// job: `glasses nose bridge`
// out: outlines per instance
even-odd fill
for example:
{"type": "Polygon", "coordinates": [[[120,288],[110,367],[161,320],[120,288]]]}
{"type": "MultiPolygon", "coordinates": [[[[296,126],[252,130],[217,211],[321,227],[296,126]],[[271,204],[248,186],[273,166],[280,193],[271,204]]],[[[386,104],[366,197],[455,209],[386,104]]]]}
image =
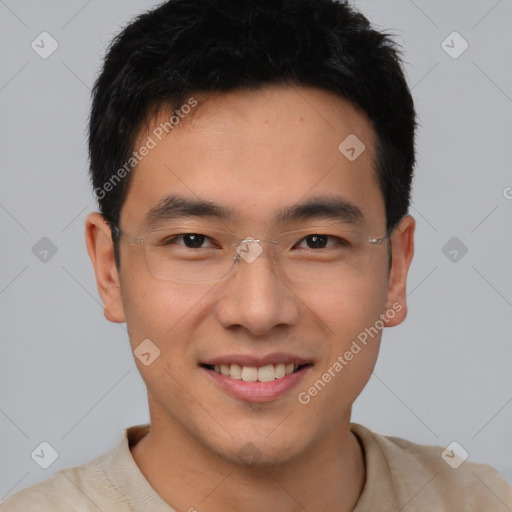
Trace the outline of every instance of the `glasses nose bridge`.
{"type": "Polygon", "coordinates": [[[236,245],[235,243],[233,259],[234,264],[238,264],[242,259],[247,263],[252,263],[258,259],[265,251],[264,244],[267,244],[267,248],[270,245],[276,249],[269,251],[267,249],[267,255],[273,264],[277,262],[275,251],[278,250],[278,242],[274,240],[262,239],[256,239],[249,236],[240,241],[236,245]]]}

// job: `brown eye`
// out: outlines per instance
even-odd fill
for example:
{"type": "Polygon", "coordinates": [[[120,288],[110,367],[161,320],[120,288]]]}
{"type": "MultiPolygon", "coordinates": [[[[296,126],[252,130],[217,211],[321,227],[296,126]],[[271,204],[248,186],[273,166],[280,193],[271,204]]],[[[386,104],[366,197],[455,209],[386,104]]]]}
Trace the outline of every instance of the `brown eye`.
{"type": "Polygon", "coordinates": [[[351,243],[344,239],[336,236],[331,235],[321,234],[316,233],[314,234],[310,234],[303,238],[296,244],[295,248],[302,249],[326,249],[343,248],[347,248],[351,246],[351,243]]]}
{"type": "Polygon", "coordinates": [[[191,248],[197,248],[201,247],[204,242],[207,236],[199,234],[191,233],[190,234],[186,234],[182,236],[183,240],[185,246],[191,248]]]}
{"type": "Polygon", "coordinates": [[[206,246],[211,245],[209,242],[209,238],[205,235],[196,233],[186,233],[184,234],[169,236],[162,240],[161,245],[179,245],[183,246],[187,248],[191,248],[196,249],[205,247],[204,243],[207,242],[206,246]]]}
{"type": "Polygon", "coordinates": [[[306,241],[308,248],[316,249],[317,248],[325,248],[327,244],[329,236],[325,235],[311,234],[313,235],[308,235],[304,240],[306,241]]]}

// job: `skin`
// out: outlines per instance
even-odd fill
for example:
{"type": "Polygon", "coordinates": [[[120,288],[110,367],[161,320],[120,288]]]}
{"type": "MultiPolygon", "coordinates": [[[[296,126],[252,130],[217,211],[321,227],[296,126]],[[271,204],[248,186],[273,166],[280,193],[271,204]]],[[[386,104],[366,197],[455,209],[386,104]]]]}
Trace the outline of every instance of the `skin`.
{"type": "MultiPolygon", "coordinates": [[[[350,429],[351,406],[370,378],[379,352],[380,333],[306,406],[297,401],[298,392],[309,389],[350,345],[357,335],[398,302],[402,308],[385,326],[398,325],[406,316],[406,278],[413,255],[415,219],[407,215],[391,234],[392,266],[388,274],[388,245],[371,246],[371,258],[364,274],[334,284],[298,283],[287,285],[268,270],[266,257],[249,264],[241,262],[227,278],[216,284],[178,284],[157,279],[147,271],[141,246],[130,247],[127,238],[120,238],[121,269],[115,267],[110,231],[100,214],[92,212],[85,223],[87,244],[108,321],[127,323],[132,351],[147,337],[158,346],[162,354],[148,367],[135,360],[147,387],[152,431],[131,449],[135,461],[156,492],[177,511],[269,510],[350,511],[355,507],[365,482],[364,452],[350,429]],[[294,353],[314,363],[297,387],[272,401],[257,403],[236,399],[222,391],[198,364],[208,358],[237,353],[262,356],[272,352],[294,353]],[[255,465],[242,462],[236,453],[250,441],[257,448],[260,459],[255,465]]],[[[317,196],[341,195],[362,208],[368,233],[384,235],[386,219],[383,197],[374,170],[374,131],[368,119],[344,99],[315,88],[274,86],[256,91],[239,91],[207,97],[197,94],[197,110],[151,151],[137,166],[121,214],[120,229],[131,236],[142,236],[144,215],[167,194],[177,194],[192,199],[206,199],[236,211],[228,226],[240,237],[263,238],[275,225],[275,213],[280,209],[317,196]],[[366,150],[352,163],[337,148],[351,132],[364,142],[366,150]]],[[[141,142],[149,133],[140,133],[141,142]]]]}

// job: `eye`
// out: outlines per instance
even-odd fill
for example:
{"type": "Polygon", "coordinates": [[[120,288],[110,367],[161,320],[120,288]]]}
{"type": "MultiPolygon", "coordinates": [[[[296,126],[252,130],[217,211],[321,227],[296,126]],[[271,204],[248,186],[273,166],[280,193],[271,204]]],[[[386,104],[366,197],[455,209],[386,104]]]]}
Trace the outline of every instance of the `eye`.
{"type": "Polygon", "coordinates": [[[183,234],[175,235],[167,237],[163,240],[161,245],[182,245],[187,248],[197,249],[198,248],[211,247],[215,246],[211,242],[210,238],[205,235],[197,233],[185,233],[183,234]]]}
{"type": "Polygon", "coordinates": [[[348,246],[349,244],[346,240],[336,237],[330,235],[318,234],[310,234],[305,237],[297,243],[298,248],[317,249],[321,249],[331,247],[336,245],[343,246],[348,246]]]}

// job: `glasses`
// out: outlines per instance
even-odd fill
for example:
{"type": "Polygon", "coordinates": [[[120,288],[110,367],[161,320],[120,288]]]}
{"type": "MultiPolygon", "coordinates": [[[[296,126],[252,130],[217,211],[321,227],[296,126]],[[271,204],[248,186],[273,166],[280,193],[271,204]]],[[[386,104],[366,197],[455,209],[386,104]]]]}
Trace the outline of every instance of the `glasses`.
{"type": "MultiPolygon", "coordinates": [[[[320,226],[285,232],[278,235],[272,240],[256,239],[249,237],[242,239],[231,233],[203,226],[176,226],[172,225],[148,231],[142,238],[129,238],[130,247],[142,246],[146,265],[151,275],[162,280],[180,283],[214,283],[223,279],[242,261],[251,265],[265,254],[272,270],[288,280],[316,282],[323,281],[336,281],[361,275],[366,271],[374,249],[390,236],[390,232],[379,238],[373,238],[358,230],[347,226],[320,226]]],[[[117,235],[124,235],[118,228],[114,227],[117,235]]]]}

